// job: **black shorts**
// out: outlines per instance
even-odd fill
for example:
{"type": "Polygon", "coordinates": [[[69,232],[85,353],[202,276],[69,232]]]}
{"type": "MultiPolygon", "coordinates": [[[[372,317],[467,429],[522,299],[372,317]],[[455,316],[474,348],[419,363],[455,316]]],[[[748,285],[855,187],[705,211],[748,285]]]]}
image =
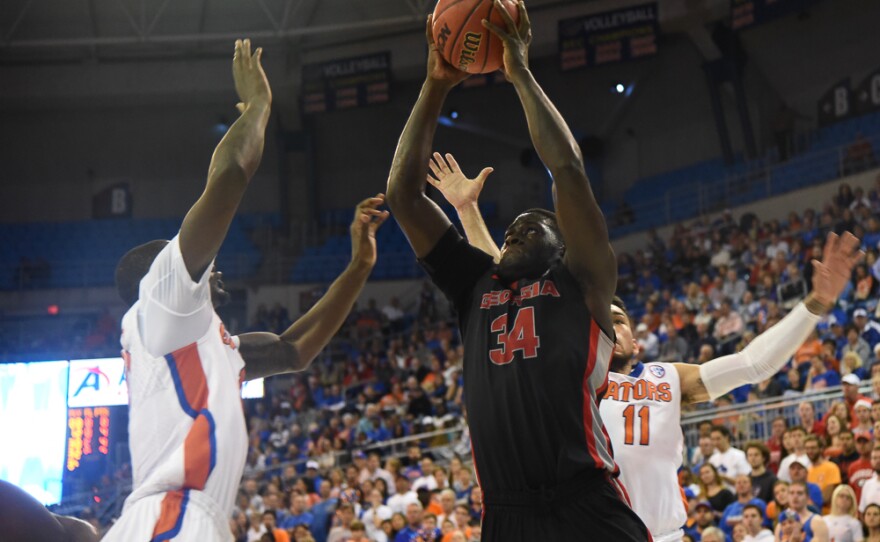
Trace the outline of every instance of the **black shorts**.
{"type": "Polygon", "coordinates": [[[538,541],[559,542],[577,541],[590,542],[650,542],[652,539],[646,527],[623,499],[617,488],[617,482],[611,480],[608,474],[602,471],[586,474],[549,491],[523,492],[485,492],[481,541],[486,542],[534,542],[538,541]]]}

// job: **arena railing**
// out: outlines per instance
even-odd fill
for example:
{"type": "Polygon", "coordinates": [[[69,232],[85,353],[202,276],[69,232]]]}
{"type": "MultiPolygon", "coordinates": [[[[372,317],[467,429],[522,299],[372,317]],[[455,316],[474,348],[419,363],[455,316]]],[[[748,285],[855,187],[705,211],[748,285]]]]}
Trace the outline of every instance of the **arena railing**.
{"type": "MultiPolygon", "coordinates": [[[[789,427],[800,424],[798,410],[799,405],[805,402],[813,405],[816,419],[821,419],[829,409],[832,403],[843,401],[843,394],[841,385],[817,391],[792,394],[741,404],[682,413],[681,428],[684,435],[685,447],[684,465],[690,466],[693,453],[698,447],[700,425],[706,422],[725,425],[731,430],[731,444],[741,449],[748,442],[754,440],[765,442],[770,438],[772,421],[779,416],[785,417],[789,427]]],[[[873,394],[870,384],[863,384],[859,392],[870,398],[873,394]]]]}

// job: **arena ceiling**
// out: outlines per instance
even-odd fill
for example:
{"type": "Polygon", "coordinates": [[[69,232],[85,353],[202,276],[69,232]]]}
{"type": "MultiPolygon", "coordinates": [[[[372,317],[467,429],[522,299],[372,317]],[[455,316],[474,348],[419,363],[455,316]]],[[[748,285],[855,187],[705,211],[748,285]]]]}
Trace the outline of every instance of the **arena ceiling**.
{"type": "MultiPolygon", "coordinates": [[[[22,62],[98,57],[150,57],[176,55],[195,55],[213,52],[220,46],[225,52],[231,39],[248,36],[265,44],[325,44],[346,43],[412,31],[419,27],[436,0],[1,0],[0,5],[0,60],[22,62]]],[[[530,9],[588,2],[593,0],[529,0],[530,9]]]]}

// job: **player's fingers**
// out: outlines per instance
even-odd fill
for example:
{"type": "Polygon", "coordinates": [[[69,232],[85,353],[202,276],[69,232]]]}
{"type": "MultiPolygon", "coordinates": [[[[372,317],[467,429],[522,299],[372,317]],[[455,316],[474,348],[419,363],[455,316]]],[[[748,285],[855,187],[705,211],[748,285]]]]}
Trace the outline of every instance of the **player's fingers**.
{"type": "Polygon", "coordinates": [[[263,51],[262,47],[260,47],[256,49],[254,56],[254,66],[257,67],[261,67],[261,58],[263,51]]]}
{"type": "Polygon", "coordinates": [[[841,248],[845,253],[849,255],[853,254],[857,250],[860,245],[860,241],[855,235],[850,232],[845,232],[841,238],[841,248]]]}
{"type": "Polygon", "coordinates": [[[495,169],[488,167],[482,170],[479,174],[476,180],[482,186],[485,182],[488,177],[495,169]]]}
{"type": "Polygon", "coordinates": [[[371,222],[370,227],[371,231],[375,232],[390,216],[390,211],[382,211],[376,219],[371,222]]]}
{"type": "Polygon", "coordinates": [[[253,57],[252,51],[251,40],[247,37],[244,41],[244,49],[246,57],[249,65],[253,57]]]}
{"type": "Polygon", "coordinates": [[[513,19],[507,10],[502,4],[501,0],[494,0],[494,8],[499,11],[502,18],[505,22],[506,27],[508,32],[511,34],[515,33],[517,31],[517,27],[513,19]]]}
{"type": "Polygon", "coordinates": [[[429,174],[427,175],[426,176],[426,181],[429,185],[434,186],[440,188],[441,184],[440,180],[433,177],[433,176],[429,174]]]}
{"type": "Polygon", "coordinates": [[[433,27],[433,14],[429,14],[427,18],[426,27],[426,40],[429,45],[432,46],[434,45],[433,30],[432,25],[433,27]]]}
{"type": "Polygon", "coordinates": [[[485,19],[482,19],[482,25],[506,43],[510,38],[509,34],[497,26],[485,19]]]}
{"type": "Polygon", "coordinates": [[[242,114],[244,113],[246,109],[246,105],[242,102],[240,102],[236,104],[236,109],[242,114]]]}
{"type": "Polygon", "coordinates": [[[447,153],[445,156],[447,162],[453,172],[461,171],[461,169],[454,157],[451,153],[447,153]]]}
{"type": "Polygon", "coordinates": [[[830,232],[826,238],[826,242],[823,248],[823,262],[829,262],[835,250],[837,243],[838,239],[838,235],[834,232],[830,232]]]}
{"type": "Polygon", "coordinates": [[[523,0],[518,1],[518,7],[520,22],[519,29],[522,36],[529,35],[532,34],[530,30],[531,26],[530,19],[523,0]]]}
{"type": "Polygon", "coordinates": [[[435,161],[442,172],[447,174],[451,172],[449,166],[446,162],[442,155],[438,152],[434,152],[433,156],[435,161]]]}
{"type": "Polygon", "coordinates": [[[432,158],[429,161],[429,168],[433,173],[436,177],[441,178],[445,175],[444,174],[440,168],[435,162],[432,158]]]}

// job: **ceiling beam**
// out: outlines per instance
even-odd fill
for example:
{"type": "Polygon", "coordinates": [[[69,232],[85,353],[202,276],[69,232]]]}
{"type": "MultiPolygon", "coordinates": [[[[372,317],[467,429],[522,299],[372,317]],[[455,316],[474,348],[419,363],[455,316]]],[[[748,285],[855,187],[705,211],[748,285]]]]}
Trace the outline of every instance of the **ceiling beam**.
{"type": "Polygon", "coordinates": [[[145,36],[150,36],[153,30],[165,12],[170,0],[163,0],[152,21],[145,31],[145,36]]]}
{"type": "Polygon", "coordinates": [[[389,27],[414,25],[422,20],[412,15],[408,15],[375,20],[364,20],[356,22],[286,29],[279,31],[269,29],[246,32],[227,32],[162,35],[112,36],[81,38],[63,38],[11,40],[3,47],[7,49],[26,49],[107,46],[127,46],[141,44],[183,45],[197,43],[216,43],[230,41],[244,37],[248,37],[253,40],[263,40],[270,42],[302,37],[351,32],[377,30],[388,31],[389,27]]]}

